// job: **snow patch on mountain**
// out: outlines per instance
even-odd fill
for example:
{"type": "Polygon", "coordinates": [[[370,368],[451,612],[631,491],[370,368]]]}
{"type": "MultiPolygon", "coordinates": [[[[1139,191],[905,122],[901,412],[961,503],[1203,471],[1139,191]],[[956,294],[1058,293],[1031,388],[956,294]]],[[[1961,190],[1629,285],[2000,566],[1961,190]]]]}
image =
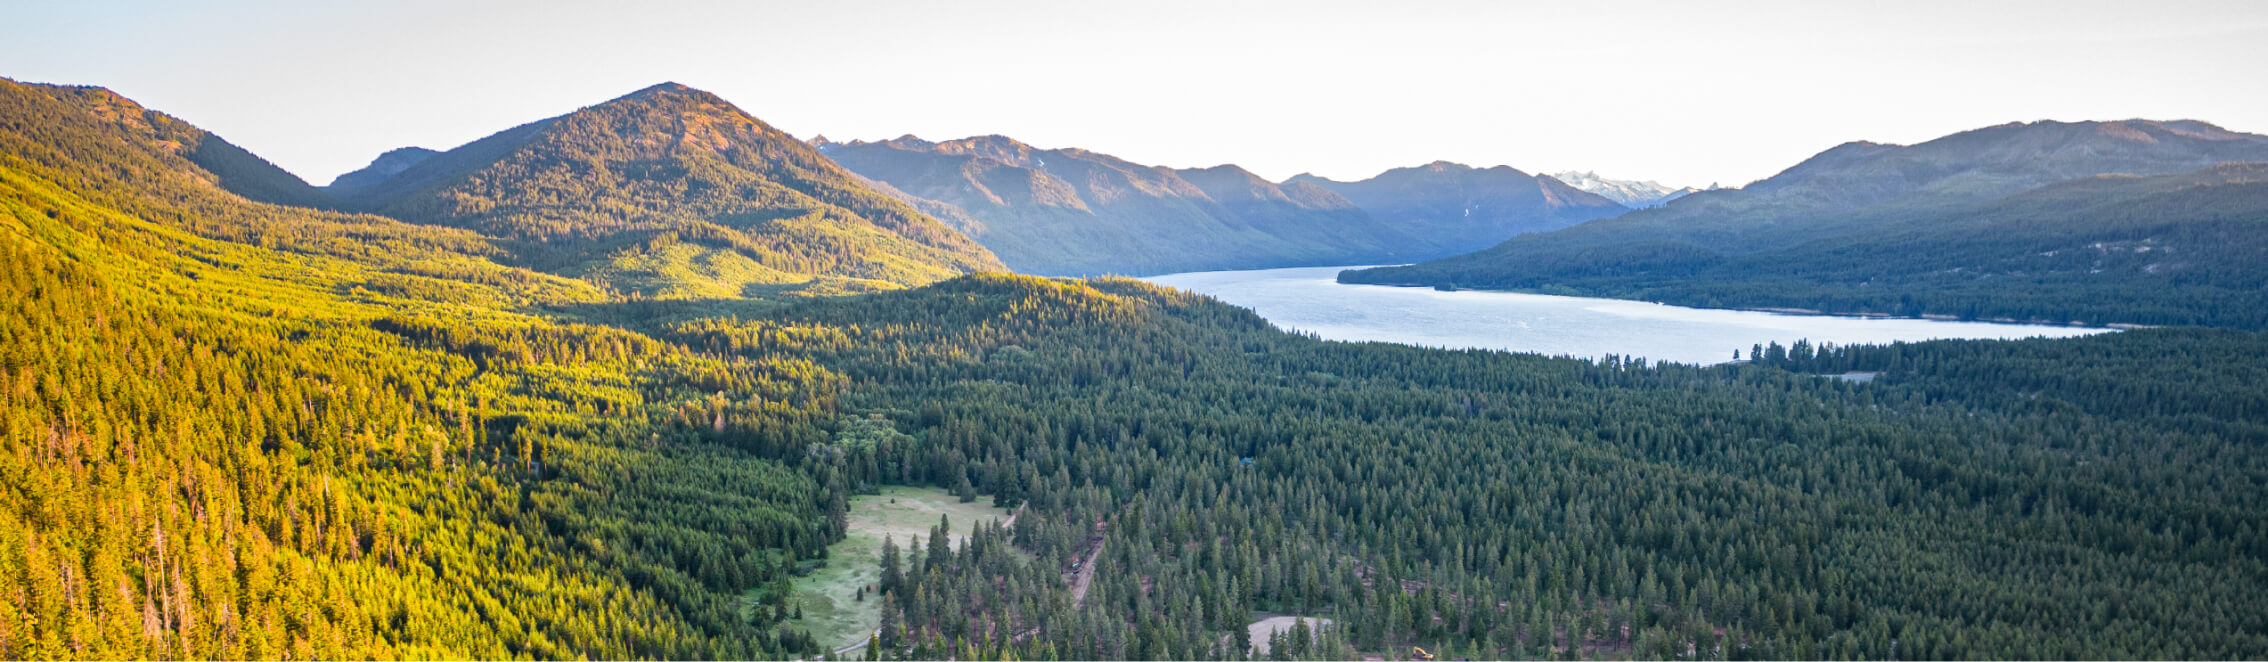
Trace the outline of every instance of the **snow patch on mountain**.
{"type": "Polygon", "coordinates": [[[1670,187],[1654,181],[1617,180],[1600,176],[1590,171],[1567,171],[1551,174],[1553,178],[1579,189],[1596,194],[1632,208],[1642,208],[1659,206],[1701,190],[1690,187],[1670,187]]]}

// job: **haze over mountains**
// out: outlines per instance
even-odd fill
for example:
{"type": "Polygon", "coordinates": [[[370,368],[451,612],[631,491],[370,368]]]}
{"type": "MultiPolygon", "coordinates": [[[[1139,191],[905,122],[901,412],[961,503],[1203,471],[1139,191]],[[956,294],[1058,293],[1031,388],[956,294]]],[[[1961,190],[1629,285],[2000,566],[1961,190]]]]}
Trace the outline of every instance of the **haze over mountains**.
{"type": "Polygon", "coordinates": [[[1474,251],[1521,232],[1551,229],[1625,210],[1614,202],[1507,168],[1478,170],[1447,163],[1390,171],[1371,180],[1341,183],[1303,175],[1275,184],[1233,165],[1188,170],[1149,166],[1082,149],[1039,149],[1003,136],[984,136],[935,143],[909,136],[887,141],[838,143],[818,139],[821,150],[855,172],[909,194],[952,206],[942,217],[964,219],[959,226],[1021,272],[1064,275],[1111,273],[1143,275],[1184,271],[1402,262],[1474,251]]]}
{"type": "Polygon", "coordinates": [[[1519,234],[1552,230],[1589,220],[1620,214],[1628,209],[1613,201],[1545,176],[1532,175],[1507,166],[1477,168],[1443,160],[1420,166],[1391,169],[1371,178],[1346,183],[1307,174],[1293,176],[1286,183],[1307,183],[1341,195],[1381,221],[1422,238],[1432,250],[1466,252],[1473,245],[1488,245],[1519,234]]]}
{"type": "Polygon", "coordinates": [[[932,142],[909,136],[887,141],[839,143],[815,141],[821,151],[853,171],[909,194],[953,206],[965,231],[1019,271],[1053,275],[1162,273],[1184,271],[1405,261],[1424,254],[1406,248],[1413,238],[1376,221],[1340,197],[1310,186],[1277,186],[1234,166],[1185,170],[1135,164],[1108,155],[1077,149],[1039,149],[1000,135],[932,142]]]}
{"type": "Polygon", "coordinates": [[[2259,166],[2223,164],[2268,162],[2268,137],[2227,131],[2204,122],[2133,121],[2011,124],[1964,132],[1912,146],[1845,143],[1743,189],[1702,192],[1655,208],[1545,234],[1518,237],[1486,251],[1417,265],[1344,273],[1345,282],[1535,289],[1713,305],[1761,306],[1908,315],[2260,326],[2261,248],[2259,166]]]}
{"type": "Polygon", "coordinates": [[[1558,177],[1437,162],[1347,183],[1302,174],[1276,184],[1232,165],[1193,169],[1147,166],[1083,149],[1040,149],[1000,135],[932,142],[909,136],[881,142],[798,141],[708,93],[666,83],[557,118],[541,119],[444,152],[403,147],[319,190],[224,141],[97,89],[59,88],[156,143],[170,144],[226,188],[252,199],[315,208],[365,210],[408,221],[472,229],[489,236],[510,263],[644,296],[714,298],[792,290],[820,293],[916,285],[963,273],[1007,268],[1047,275],[1135,274],[1434,260],[1414,266],[1344,273],[1346,282],[1526,289],[1728,306],[1999,319],[2262,326],[2251,305],[2205,306],[2204,301],[2252,301],[2259,270],[2247,268],[2258,233],[2244,225],[2259,168],[2216,165],[2268,161],[2268,139],[2191,121],[2043,122],[1987,127],[1915,145],[1843,144],[1745,188],[1698,192],[1571,171],[1558,177]]]}
{"type": "MultiPolygon", "coordinates": [[[[1272,649],[1303,660],[1399,657],[1416,647],[1474,659],[1740,657],[1771,659],[2268,658],[2268,465],[2257,450],[2268,426],[2268,334],[2220,329],[2147,329],[2063,340],[1757,348],[1749,363],[1699,366],[1318,341],[1216,300],[1125,279],[1061,279],[991,273],[988,254],[920,208],[973,228],[981,221],[848,172],[709,95],[664,85],[439,153],[400,150],[320,190],[207,132],[101,89],[0,82],[0,462],[0,647],[6,659],[815,659],[834,651],[881,659],[1251,659],[1249,622],[1286,609],[1339,624],[1272,649]],[[910,493],[1004,515],[1014,526],[953,517],[872,557],[844,544],[877,535],[869,508],[910,493]]],[[[1808,278],[1831,265],[1915,297],[1897,278],[1969,273],[1975,256],[2022,261],[1974,283],[2015,283],[1985,302],[2058,311],[2079,297],[2206,324],[2257,328],[2268,176],[2251,158],[2261,138],[2185,123],[2002,130],[1960,149],[1871,147],[1794,170],[1782,187],[1711,193],[1541,236],[1674,217],[1546,262],[1580,276],[1585,249],[1614,257],[1689,228],[1692,244],[1786,246],[1756,254],[1808,278]],[[2107,163],[2139,174],[2081,176],[2107,163]],[[2064,164],[2034,178],[2022,161],[2064,164]]],[[[1339,213],[1330,199],[1221,168],[1172,172],[1160,204],[1218,205],[1218,219],[1266,217],[1238,206],[1339,213]]],[[[1559,196],[1557,180],[1443,166],[1373,204],[1476,211],[1520,193],[1473,194],[1462,181],[1559,196]]],[[[1714,263],[1740,287],[1783,285],[1731,255],[1714,263]]]]}

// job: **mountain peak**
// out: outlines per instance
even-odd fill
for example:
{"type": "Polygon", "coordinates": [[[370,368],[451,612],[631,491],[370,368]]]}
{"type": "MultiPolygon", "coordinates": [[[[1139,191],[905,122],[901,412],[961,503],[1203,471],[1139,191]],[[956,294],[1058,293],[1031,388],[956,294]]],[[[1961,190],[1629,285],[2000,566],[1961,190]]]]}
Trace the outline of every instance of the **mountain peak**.
{"type": "Polygon", "coordinates": [[[631,106],[645,106],[659,108],[701,109],[718,114],[746,116],[745,112],[713,93],[674,82],[666,82],[647,87],[602,103],[591,108],[601,108],[631,106]]]}
{"type": "Polygon", "coordinates": [[[1622,204],[1587,191],[1568,186],[1549,177],[1530,175],[1504,164],[1481,169],[1444,159],[1422,165],[1394,168],[1363,181],[1339,182],[1309,175],[1294,176],[1287,183],[1308,184],[1337,194],[1384,222],[1408,229],[1432,242],[1433,247],[1444,252],[1464,252],[1486,247],[1521,233],[1553,230],[1583,221],[1628,211],[1622,204]]]}
{"type": "Polygon", "coordinates": [[[1001,135],[982,135],[931,143],[910,138],[887,144],[842,147],[831,153],[838,163],[863,176],[953,211],[945,216],[965,219],[958,225],[1020,271],[1054,275],[1147,274],[1244,268],[1409,261],[1419,240],[1385,226],[1340,196],[1316,185],[1275,184],[1233,164],[1187,169],[1136,163],[1112,155],[1071,147],[1043,149],[1001,135]]]}
{"type": "Polygon", "coordinates": [[[735,296],[749,284],[791,282],[816,276],[865,279],[911,285],[1000,267],[992,255],[905,203],[871,188],[806,142],[773,128],[719,97],[687,86],[667,82],[558,117],[526,124],[422,160],[353,198],[373,210],[424,223],[460,226],[525,242],[559,268],[651,295],[735,296]],[[650,260],[716,260],[741,266],[717,273],[625,258],[622,246],[633,244],[650,260]],[[829,246],[820,254],[795,246],[829,246]],[[794,223],[769,223],[768,219],[800,219],[794,223]]]}
{"type": "Polygon", "coordinates": [[[1035,158],[1035,153],[1044,151],[1006,136],[990,134],[934,143],[933,149],[941,154],[968,155],[990,158],[1006,163],[1024,167],[1044,166],[1044,157],[1035,158]]]}
{"type": "Polygon", "coordinates": [[[1570,170],[1549,174],[1551,178],[1572,187],[1596,194],[1632,208],[1640,208],[1660,205],[1689,194],[1696,189],[1666,186],[1655,181],[1622,180],[1603,177],[1592,171],[1576,171],[1570,170]]]}
{"type": "Polygon", "coordinates": [[[339,175],[326,187],[334,192],[354,192],[367,189],[440,153],[434,150],[414,146],[393,149],[383,153],[362,169],[339,175]]]}
{"type": "Polygon", "coordinates": [[[1862,206],[1917,192],[1959,197],[2001,195],[2058,181],[2109,174],[2149,176],[2191,171],[2226,161],[2254,161],[2268,153],[2268,136],[2232,132],[2202,121],[2127,120],[2066,122],[2051,120],[2012,122],[1955,133],[1912,145],[1894,145],[1860,141],[1848,142],[1822,152],[1770,178],[1744,188],[1756,193],[1793,195],[1807,200],[1834,201],[1834,206],[1862,206]]]}
{"type": "MultiPolygon", "coordinates": [[[[195,175],[233,193],[255,201],[313,207],[327,207],[335,204],[331,198],[290,173],[220,137],[163,112],[153,110],[107,88],[97,86],[29,84],[22,88],[75,107],[126,131],[148,149],[180,157],[203,172],[195,175]]],[[[19,85],[2,78],[9,85],[19,85]]]]}
{"type": "Polygon", "coordinates": [[[1248,170],[1236,164],[1221,164],[1216,166],[1197,168],[1180,169],[1179,172],[1188,173],[1200,173],[1230,175],[1235,175],[1261,181],[1266,181],[1248,170]]]}
{"type": "Polygon", "coordinates": [[[708,94],[703,91],[680,83],[665,81],[639,90],[625,96],[624,98],[693,94],[708,94]]]}

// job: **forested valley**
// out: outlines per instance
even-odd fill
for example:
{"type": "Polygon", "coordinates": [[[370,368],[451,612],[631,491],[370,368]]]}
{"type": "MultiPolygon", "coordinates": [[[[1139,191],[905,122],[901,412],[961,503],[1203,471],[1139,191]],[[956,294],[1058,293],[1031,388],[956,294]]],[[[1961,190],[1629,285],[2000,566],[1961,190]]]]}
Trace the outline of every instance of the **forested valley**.
{"type": "Polygon", "coordinates": [[[1410,647],[1479,658],[2254,658],[2268,656],[2267,365],[2268,337],[2233,330],[2151,329],[2066,340],[1758,349],[1755,362],[1706,367],[1328,342],[1276,330],[1248,310],[1134,281],[971,274],[912,289],[834,297],[652,299],[512,264],[496,239],[471,230],[257,201],[178,150],[182,129],[123,100],[0,83],[0,578],[0,658],[812,658],[832,655],[800,626],[792,588],[845,533],[845,500],[887,485],[928,485],[1022,509],[1013,526],[980,528],[958,549],[934,535],[885,559],[882,629],[859,655],[876,658],[1179,659],[1248,657],[1245,625],[1264,613],[1332,618],[1337,625],[1271,648],[1278,658],[1407,657],[1410,647]]]}

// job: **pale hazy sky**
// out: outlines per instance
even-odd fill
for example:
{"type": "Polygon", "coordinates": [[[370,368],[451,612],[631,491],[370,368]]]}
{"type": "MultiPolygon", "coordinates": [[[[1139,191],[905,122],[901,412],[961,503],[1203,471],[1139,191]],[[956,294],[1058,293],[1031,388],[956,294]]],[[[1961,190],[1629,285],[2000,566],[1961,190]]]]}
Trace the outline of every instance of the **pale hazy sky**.
{"type": "Polygon", "coordinates": [[[1912,143],[1967,128],[2038,119],[2201,118],[2239,131],[2268,132],[2268,2],[1486,2],[1076,2],[1061,0],[726,2],[240,1],[11,0],[0,4],[0,75],[23,81],[103,85],[215,132],[320,185],[395,146],[448,147],[668,80],[708,89],[795,136],[880,139],[911,133],[935,140],[996,132],[1044,147],[1081,147],[1176,168],[1234,162],[1276,180],[1305,170],[1344,180],[1440,159],[1542,172],[1576,169],[1679,185],[1746,184],[1846,140],[1912,143]]]}

